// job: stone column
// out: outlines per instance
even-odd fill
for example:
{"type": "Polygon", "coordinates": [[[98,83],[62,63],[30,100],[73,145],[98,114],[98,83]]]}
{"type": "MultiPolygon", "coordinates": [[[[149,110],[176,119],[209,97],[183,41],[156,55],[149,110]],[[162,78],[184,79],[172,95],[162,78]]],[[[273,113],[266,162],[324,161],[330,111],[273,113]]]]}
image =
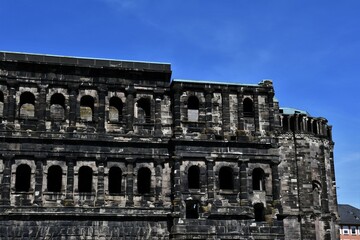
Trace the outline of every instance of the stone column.
{"type": "Polygon", "coordinates": [[[255,132],[259,132],[260,128],[259,123],[259,110],[258,95],[256,92],[253,97],[254,101],[253,100],[254,118],[255,128],[255,132]]]}
{"type": "MultiPolygon", "coordinates": [[[[174,178],[174,198],[173,202],[174,212],[179,212],[180,214],[181,206],[181,176],[180,172],[181,158],[177,156],[173,156],[173,164],[174,178]]],[[[184,215],[183,217],[185,217],[184,215]]]]}
{"type": "Polygon", "coordinates": [[[248,160],[246,159],[239,159],[240,169],[240,202],[241,206],[247,206],[249,205],[248,194],[248,177],[247,172],[248,160]]]}
{"type": "Polygon", "coordinates": [[[6,114],[8,122],[14,122],[16,114],[16,92],[17,84],[15,80],[9,80],[7,83],[9,88],[9,92],[7,101],[7,105],[6,110],[8,111],[3,111],[8,114],[6,114]]]}
{"type": "Polygon", "coordinates": [[[40,85],[38,86],[39,92],[39,94],[37,102],[36,111],[36,116],[38,120],[37,130],[39,131],[43,131],[47,130],[45,128],[46,109],[47,105],[46,100],[46,90],[48,86],[49,85],[40,85]]]}
{"type": "Polygon", "coordinates": [[[294,127],[294,131],[297,132],[299,131],[299,127],[298,123],[299,115],[295,114],[294,116],[293,114],[294,127]]]}
{"type": "Polygon", "coordinates": [[[126,188],[126,194],[127,198],[126,205],[130,207],[134,205],[133,196],[134,189],[133,191],[134,185],[134,162],[132,158],[127,158],[128,163],[127,164],[126,181],[127,181],[126,188]]]}
{"type": "Polygon", "coordinates": [[[126,126],[126,132],[133,132],[134,113],[134,100],[136,92],[133,86],[131,86],[126,89],[126,103],[127,107],[126,126]]]}
{"type": "Polygon", "coordinates": [[[45,156],[38,156],[40,157],[36,157],[35,162],[36,167],[35,172],[35,189],[34,204],[36,204],[38,206],[42,206],[42,202],[43,184],[43,163],[46,161],[45,156]]]}
{"type": "Polygon", "coordinates": [[[162,188],[162,177],[163,167],[161,163],[156,163],[155,170],[155,177],[156,181],[155,190],[155,203],[157,206],[161,206],[162,204],[161,198],[162,188]]]}
{"type": "Polygon", "coordinates": [[[268,94],[268,99],[269,115],[269,131],[272,131],[276,125],[274,115],[274,103],[273,99],[274,97],[274,93],[272,89],[268,94]]]}
{"type": "Polygon", "coordinates": [[[13,161],[14,155],[10,154],[12,155],[2,155],[4,167],[1,184],[1,198],[0,205],[2,205],[6,206],[10,205],[10,198],[11,178],[11,167],[13,163],[13,161]]]}
{"type": "Polygon", "coordinates": [[[215,197],[215,183],[214,166],[214,159],[211,157],[207,157],[206,160],[207,160],[206,164],[207,168],[207,186],[208,198],[209,202],[213,202],[215,197]]]}
{"type": "Polygon", "coordinates": [[[106,108],[105,104],[105,100],[107,93],[107,88],[105,85],[101,85],[99,86],[98,87],[99,104],[98,107],[98,118],[96,119],[98,122],[97,131],[100,132],[105,132],[105,108],[106,108]]]}
{"type": "Polygon", "coordinates": [[[157,137],[161,137],[162,135],[162,131],[161,114],[161,103],[164,92],[160,90],[155,90],[154,99],[155,97],[155,136],[157,137]]]}
{"type": "Polygon", "coordinates": [[[181,97],[182,91],[181,87],[176,85],[176,86],[173,87],[174,92],[173,105],[173,114],[174,128],[174,132],[175,136],[179,136],[182,135],[181,120],[181,103],[180,99],[181,97]]]}
{"type": "Polygon", "coordinates": [[[238,103],[238,130],[244,130],[244,123],[243,106],[243,94],[240,89],[237,95],[238,103]]]}
{"type": "Polygon", "coordinates": [[[67,170],[67,177],[66,194],[65,199],[63,204],[65,205],[63,206],[73,206],[74,204],[73,194],[74,188],[74,165],[76,165],[75,158],[70,156],[66,158],[67,170]]]}
{"type": "Polygon", "coordinates": [[[97,193],[96,206],[102,206],[105,204],[104,195],[105,197],[104,180],[104,170],[106,163],[106,158],[99,158],[101,159],[97,159],[98,174],[97,181],[97,193]]]}
{"type": "Polygon", "coordinates": [[[224,135],[228,135],[230,131],[230,109],[229,94],[228,89],[224,90],[222,93],[222,129],[224,133],[224,135]]]}
{"type": "Polygon", "coordinates": [[[70,107],[69,114],[69,126],[68,131],[71,132],[75,130],[76,128],[77,110],[77,92],[78,86],[74,84],[70,85],[69,86],[69,103],[70,107]]]}
{"type": "Polygon", "coordinates": [[[273,162],[271,166],[272,174],[272,188],[273,200],[279,200],[280,196],[280,183],[279,179],[278,166],[279,162],[273,162]]]}
{"type": "Polygon", "coordinates": [[[206,88],[205,91],[205,110],[206,114],[205,121],[207,131],[213,132],[212,131],[212,102],[213,94],[212,89],[208,88],[206,88]]]}

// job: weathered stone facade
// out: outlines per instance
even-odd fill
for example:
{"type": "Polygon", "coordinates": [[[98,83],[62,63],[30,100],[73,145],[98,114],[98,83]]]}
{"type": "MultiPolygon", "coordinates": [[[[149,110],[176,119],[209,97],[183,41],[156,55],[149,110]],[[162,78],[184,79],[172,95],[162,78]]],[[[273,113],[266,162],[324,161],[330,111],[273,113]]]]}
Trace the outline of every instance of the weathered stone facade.
{"type": "Polygon", "coordinates": [[[331,128],[325,118],[314,118],[305,112],[279,108],[271,81],[266,80],[256,85],[216,83],[179,80],[170,81],[171,69],[169,64],[79,58],[0,52],[0,119],[1,123],[0,162],[0,239],[338,239],[337,209],[331,128]]]}

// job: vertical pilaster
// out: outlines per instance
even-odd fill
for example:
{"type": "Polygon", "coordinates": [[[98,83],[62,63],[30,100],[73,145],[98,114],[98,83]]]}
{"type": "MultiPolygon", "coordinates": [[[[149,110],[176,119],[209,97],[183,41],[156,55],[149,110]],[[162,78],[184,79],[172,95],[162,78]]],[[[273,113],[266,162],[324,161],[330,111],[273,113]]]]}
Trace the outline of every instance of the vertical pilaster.
{"type": "Polygon", "coordinates": [[[72,132],[76,128],[76,124],[77,106],[77,90],[78,86],[76,85],[69,85],[69,103],[70,107],[69,114],[69,127],[68,131],[72,132]]]}
{"type": "Polygon", "coordinates": [[[75,159],[74,157],[68,157],[66,158],[67,170],[67,177],[66,190],[66,194],[64,202],[65,207],[66,206],[73,206],[74,204],[73,194],[74,188],[74,165],[76,164],[75,159]]]}
{"type": "Polygon", "coordinates": [[[127,108],[126,125],[126,132],[133,132],[134,111],[134,100],[136,92],[133,86],[131,86],[126,89],[126,104],[127,108]]]}
{"type": "Polygon", "coordinates": [[[272,131],[276,125],[274,115],[274,93],[272,89],[270,92],[269,90],[268,99],[269,115],[269,131],[272,131]]]}
{"type": "Polygon", "coordinates": [[[254,115],[255,131],[255,132],[259,132],[260,128],[259,123],[259,108],[258,95],[256,92],[253,97],[254,115]]]}
{"type": "Polygon", "coordinates": [[[299,115],[295,114],[294,116],[293,114],[294,127],[294,131],[297,132],[299,131],[299,124],[298,123],[299,115]]]}
{"type": "Polygon", "coordinates": [[[271,166],[272,174],[272,191],[273,199],[274,201],[279,200],[280,196],[280,185],[278,169],[278,162],[273,162],[271,166]]]}
{"type": "Polygon", "coordinates": [[[222,125],[224,134],[230,132],[230,106],[229,97],[229,93],[227,89],[226,88],[226,92],[224,88],[224,90],[222,93],[222,125]]]}
{"type": "Polygon", "coordinates": [[[38,121],[37,130],[40,131],[45,131],[45,126],[46,108],[47,105],[46,100],[46,90],[48,86],[46,85],[40,85],[38,86],[39,92],[39,94],[37,102],[36,111],[36,116],[38,121]]]}
{"type": "Polygon", "coordinates": [[[174,194],[174,199],[173,203],[174,211],[176,212],[180,212],[181,208],[181,177],[180,172],[181,158],[177,156],[173,156],[174,168],[173,172],[174,180],[174,190],[173,188],[174,194]]]}
{"type": "Polygon", "coordinates": [[[96,206],[102,206],[105,204],[104,197],[105,193],[104,186],[104,170],[106,162],[106,159],[104,158],[99,158],[101,159],[97,159],[98,171],[97,184],[97,195],[96,206]]]}
{"type": "Polygon", "coordinates": [[[163,168],[161,164],[159,163],[157,163],[155,167],[155,178],[156,182],[155,189],[155,201],[157,206],[161,206],[162,204],[160,197],[161,196],[162,188],[162,176],[163,168]]]}
{"type": "Polygon", "coordinates": [[[13,163],[13,161],[14,155],[4,155],[2,156],[4,168],[2,177],[1,186],[1,198],[0,205],[2,205],[6,206],[10,205],[10,197],[11,177],[11,167],[13,163]]]}
{"type": "Polygon", "coordinates": [[[42,204],[43,180],[43,164],[45,161],[45,157],[41,156],[42,157],[36,157],[35,162],[36,167],[35,172],[35,190],[34,203],[39,206],[43,205],[42,204]]]}
{"type": "Polygon", "coordinates": [[[242,159],[239,161],[240,167],[240,202],[241,206],[245,206],[249,205],[248,194],[248,181],[247,170],[248,160],[242,159]]]}
{"type": "Polygon", "coordinates": [[[16,114],[16,90],[17,86],[15,80],[13,81],[8,81],[9,92],[7,102],[7,112],[6,117],[7,115],[8,122],[14,122],[16,114]]]}
{"type": "Polygon", "coordinates": [[[205,93],[205,109],[206,115],[205,122],[207,131],[208,130],[212,129],[212,102],[213,94],[212,89],[208,88],[206,88],[205,93]]]}
{"type": "Polygon", "coordinates": [[[127,165],[126,180],[127,181],[126,188],[126,195],[127,197],[126,206],[133,206],[134,202],[133,200],[134,176],[134,166],[133,159],[127,159],[128,161],[127,165]]]}
{"type": "Polygon", "coordinates": [[[240,89],[237,95],[238,103],[238,130],[244,130],[244,122],[243,105],[243,94],[241,90],[240,89]]]}
{"type": "Polygon", "coordinates": [[[105,132],[105,100],[107,93],[107,87],[103,85],[100,85],[98,88],[99,103],[98,108],[98,119],[97,117],[98,124],[97,131],[100,132],[105,132]]]}
{"type": "Polygon", "coordinates": [[[213,202],[214,201],[215,193],[215,184],[214,167],[214,160],[212,157],[208,157],[206,158],[207,162],[207,186],[208,198],[209,202],[213,202]]]}
{"type": "Polygon", "coordinates": [[[182,90],[180,86],[174,86],[173,90],[174,90],[173,106],[173,110],[174,132],[175,136],[179,136],[182,135],[181,120],[181,101],[180,101],[182,90]]]}
{"type": "Polygon", "coordinates": [[[161,115],[161,104],[163,93],[163,91],[155,90],[154,99],[155,97],[155,136],[160,137],[162,136],[162,132],[161,115]]]}

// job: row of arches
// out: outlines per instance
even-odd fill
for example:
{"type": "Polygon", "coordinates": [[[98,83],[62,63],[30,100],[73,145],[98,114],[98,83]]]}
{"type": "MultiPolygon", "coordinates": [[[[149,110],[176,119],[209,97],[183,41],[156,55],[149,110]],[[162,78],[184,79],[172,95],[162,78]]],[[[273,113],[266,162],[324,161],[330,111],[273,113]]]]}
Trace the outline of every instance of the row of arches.
{"type": "MultiPolygon", "coordinates": [[[[234,188],[234,175],[232,167],[224,166],[222,167],[221,167],[218,174],[219,182],[219,189],[222,190],[233,190],[234,188]]],[[[188,189],[200,189],[201,187],[200,174],[200,167],[195,165],[194,165],[190,167],[189,166],[187,178],[188,176],[188,189]]],[[[254,191],[265,191],[265,173],[263,169],[259,168],[255,168],[252,172],[252,187],[254,191]]]]}
{"type": "MultiPolygon", "coordinates": [[[[199,117],[200,103],[200,102],[197,96],[192,95],[188,97],[187,102],[187,110],[188,120],[190,121],[197,122],[199,117]]],[[[253,100],[248,97],[247,97],[242,101],[243,111],[244,117],[253,117],[254,115],[254,107],[253,100]]]]}
{"type": "MultiPolygon", "coordinates": [[[[58,120],[62,120],[66,119],[67,114],[69,110],[66,103],[67,101],[63,93],[53,93],[50,98],[50,103],[48,107],[50,119],[58,120]]],[[[21,93],[18,104],[18,113],[17,113],[20,118],[31,118],[36,116],[36,99],[34,93],[26,91],[21,93]]],[[[90,121],[94,121],[94,116],[96,104],[96,100],[93,96],[89,95],[85,95],[80,98],[79,106],[80,110],[79,117],[81,120],[90,121]]],[[[121,122],[123,119],[123,112],[124,104],[120,97],[113,96],[109,99],[108,112],[109,110],[108,120],[111,122],[121,122]]],[[[150,98],[143,97],[134,102],[137,110],[136,115],[140,122],[150,122],[151,116],[151,102],[150,98]]],[[[4,108],[4,94],[0,90],[0,116],[4,116],[3,110],[4,108]]]]}
{"type": "MultiPolygon", "coordinates": [[[[57,165],[53,165],[48,168],[46,183],[46,188],[48,192],[58,192],[58,193],[63,191],[63,178],[62,180],[63,172],[61,166],[57,165]]],[[[16,168],[15,185],[15,192],[29,192],[31,187],[31,167],[26,164],[21,164],[16,168]]],[[[93,190],[93,171],[91,167],[87,166],[83,166],[79,168],[78,177],[78,193],[91,193],[93,190]]],[[[108,190],[109,194],[120,194],[123,192],[122,185],[122,170],[118,167],[114,166],[109,169],[108,180],[108,190]]],[[[151,170],[146,167],[142,167],[138,170],[137,177],[137,192],[140,194],[146,194],[150,193],[151,185],[151,170]]]]}

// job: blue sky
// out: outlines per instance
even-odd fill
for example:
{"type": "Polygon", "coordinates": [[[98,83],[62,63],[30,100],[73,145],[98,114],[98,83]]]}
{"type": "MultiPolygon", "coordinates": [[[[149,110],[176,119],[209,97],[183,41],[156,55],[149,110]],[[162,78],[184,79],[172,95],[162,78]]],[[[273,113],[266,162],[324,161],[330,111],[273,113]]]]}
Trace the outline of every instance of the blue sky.
{"type": "Polygon", "coordinates": [[[306,110],[314,116],[324,116],[333,127],[333,136],[335,143],[335,161],[339,203],[348,203],[360,208],[360,85],[359,81],[360,69],[360,1],[356,0],[224,0],[92,0],[45,1],[41,0],[3,0],[0,4],[0,50],[22,52],[146,61],[167,62],[172,64],[173,78],[222,81],[245,83],[257,83],[264,79],[274,80],[276,96],[282,107],[289,106],[306,110]]]}

